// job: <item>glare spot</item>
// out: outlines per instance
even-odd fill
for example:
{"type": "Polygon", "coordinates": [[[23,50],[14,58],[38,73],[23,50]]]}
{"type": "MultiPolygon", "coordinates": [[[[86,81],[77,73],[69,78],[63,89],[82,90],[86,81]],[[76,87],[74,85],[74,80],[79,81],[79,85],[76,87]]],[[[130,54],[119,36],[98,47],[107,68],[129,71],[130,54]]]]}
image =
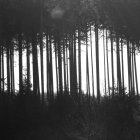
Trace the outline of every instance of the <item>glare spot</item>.
{"type": "Polygon", "coordinates": [[[64,14],[64,10],[63,10],[59,7],[54,8],[51,12],[51,17],[54,19],[61,19],[62,18],[64,14]]]}

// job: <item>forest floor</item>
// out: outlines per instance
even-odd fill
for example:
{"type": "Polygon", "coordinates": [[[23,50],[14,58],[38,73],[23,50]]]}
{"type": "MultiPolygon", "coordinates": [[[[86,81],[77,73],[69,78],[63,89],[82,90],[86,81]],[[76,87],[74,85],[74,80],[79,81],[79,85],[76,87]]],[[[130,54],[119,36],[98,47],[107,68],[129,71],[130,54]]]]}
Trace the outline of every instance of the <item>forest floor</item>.
{"type": "Polygon", "coordinates": [[[70,95],[60,97],[56,97],[49,105],[45,104],[42,105],[38,97],[31,95],[21,95],[13,96],[6,94],[2,94],[0,97],[0,124],[1,129],[0,134],[3,140],[9,140],[9,138],[12,140],[135,140],[136,138],[140,138],[139,134],[140,126],[139,121],[134,120],[134,110],[138,110],[138,106],[137,106],[135,97],[130,97],[126,95],[122,97],[123,96],[114,95],[116,96],[110,98],[107,96],[102,97],[100,103],[96,99],[90,98],[90,103],[88,98],[84,94],[81,104],[78,104],[70,95]]]}

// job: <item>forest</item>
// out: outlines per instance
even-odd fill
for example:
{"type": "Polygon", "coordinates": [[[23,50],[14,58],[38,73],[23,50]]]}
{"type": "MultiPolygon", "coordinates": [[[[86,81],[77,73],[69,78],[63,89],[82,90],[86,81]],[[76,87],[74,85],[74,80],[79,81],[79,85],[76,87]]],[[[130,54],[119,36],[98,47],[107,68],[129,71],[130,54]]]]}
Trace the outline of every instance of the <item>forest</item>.
{"type": "Polygon", "coordinates": [[[0,131],[0,135],[1,139],[10,140],[74,140],[140,140],[140,113],[139,80],[138,70],[139,60],[136,60],[137,55],[139,55],[140,37],[140,0],[0,0],[0,131]],[[82,57],[83,45],[85,49],[85,79],[83,79],[83,61],[82,57]],[[125,65],[124,56],[124,51],[126,51],[127,62],[125,65]],[[15,61],[18,61],[18,72],[15,68],[15,61]],[[103,78],[104,93],[101,92],[102,83],[103,78]],[[85,83],[86,91],[83,91],[83,80],[85,83]],[[101,69],[101,59],[103,62],[103,69],[101,69]],[[103,57],[101,54],[101,46],[103,49],[103,57]],[[105,74],[102,78],[101,74],[101,70],[105,74]],[[127,81],[127,86],[124,82],[127,81]],[[18,83],[18,88],[15,84],[18,83]]]}

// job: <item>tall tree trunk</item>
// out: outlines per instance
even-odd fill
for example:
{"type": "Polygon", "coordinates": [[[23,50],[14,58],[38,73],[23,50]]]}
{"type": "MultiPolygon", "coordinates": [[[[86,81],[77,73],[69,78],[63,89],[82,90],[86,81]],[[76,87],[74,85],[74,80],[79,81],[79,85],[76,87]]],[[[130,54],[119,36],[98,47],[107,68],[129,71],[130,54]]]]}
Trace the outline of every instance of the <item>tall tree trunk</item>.
{"type": "Polygon", "coordinates": [[[108,38],[107,29],[106,31],[106,54],[107,66],[107,70],[108,82],[108,86],[109,98],[110,96],[110,81],[109,70],[109,66],[108,53],[108,38]]]}
{"type": "Polygon", "coordinates": [[[33,33],[32,38],[32,44],[33,58],[33,91],[35,95],[38,95],[39,93],[39,85],[38,82],[39,84],[39,80],[38,77],[39,79],[38,72],[38,66],[37,51],[37,46],[36,39],[36,35],[37,34],[33,33]]]}
{"type": "Polygon", "coordinates": [[[103,30],[103,43],[104,57],[104,76],[105,90],[105,96],[107,94],[106,85],[106,48],[105,41],[105,37],[104,28],[103,30]]]}
{"type": "Polygon", "coordinates": [[[57,95],[59,90],[58,87],[59,89],[58,80],[58,63],[57,59],[58,61],[57,56],[57,47],[56,43],[54,44],[55,48],[55,61],[56,73],[56,81],[57,91],[57,95]]]}
{"type": "MultiPolygon", "coordinates": [[[[60,95],[61,95],[63,91],[62,80],[62,60],[61,49],[60,38],[58,37],[57,43],[58,55],[58,61],[59,75],[59,89],[60,95]]],[[[58,35],[59,36],[59,32],[58,35]]]]}
{"type": "Polygon", "coordinates": [[[40,6],[40,59],[41,63],[40,61],[41,69],[41,82],[42,96],[42,101],[44,104],[44,70],[43,63],[44,65],[43,56],[43,8],[44,0],[41,0],[40,3],[41,3],[40,6]]]}
{"type": "Polygon", "coordinates": [[[69,47],[69,54],[70,60],[69,59],[70,62],[70,66],[69,64],[70,70],[70,92],[72,96],[74,96],[73,93],[74,95],[73,90],[73,38],[71,34],[70,39],[69,44],[70,42],[69,47]]]}
{"type": "Polygon", "coordinates": [[[10,44],[11,40],[9,38],[7,41],[7,47],[6,45],[7,49],[7,91],[9,95],[10,93],[10,56],[9,49],[10,51],[10,46],[11,42],[10,44]]]}
{"type": "Polygon", "coordinates": [[[18,39],[19,45],[18,43],[19,47],[19,93],[22,94],[23,94],[23,79],[22,66],[22,37],[21,32],[18,37],[18,39]]]}
{"type": "Polygon", "coordinates": [[[66,78],[66,54],[65,56],[66,52],[66,48],[64,47],[66,47],[66,43],[64,39],[63,40],[63,67],[64,71],[63,69],[64,73],[64,91],[67,91],[66,78]]]}
{"type": "Polygon", "coordinates": [[[130,70],[131,69],[130,64],[130,48],[129,44],[130,46],[129,39],[127,37],[127,56],[128,70],[128,82],[129,94],[130,96],[131,90],[131,83],[130,70]]]}
{"type": "Polygon", "coordinates": [[[86,32],[86,76],[87,90],[87,94],[90,102],[90,86],[89,73],[89,66],[88,62],[89,64],[88,53],[88,37],[86,32]]]}
{"type": "Polygon", "coordinates": [[[134,50],[134,62],[135,74],[136,86],[136,93],[138,97],[139,92],[138,85],[137,72],[136,57],[136,54],[134,50]]]}
{"type": "Polygon", "coordinates": [[[2,91],[4,92],[5,91],[5,87],[4,86],[5,84],[4,80],[5,82],[4,71],[4,46],[2,46],[2,91]]]}
{"type": "Polygon", "coordinates": [[[95,97],[94,88],[94,74],[93,61],[93,51],[92,38],[91,25],[90,28],[90,39],[91,53],[91,63],[92,77],[92,87],[93,95],[93,99],[95,97]]]}
{"type": "Polygon", "coordinates": [[[113,41],[112,30],[111,33],[111,59],[112,73],[112,95],[114,95],[114,62],[113,49],[113,41]]]}
{"type": "Polygon", "coordinates": [[[46,76],[47,86],[46,84],[47,88],[47,98],[49,102],[50,100],[50,93],[49,88],[50,90],[49,83],[49,74],[50,76],[49,71],[50,71],[49,68],[49,60],[50,62],[49,57],[49,41],[48,34],[46,34],[46,76]]]}
{"type": "Polygon", "coordinates": [[[66,80],[67,85],[67,89],[69,95],[69,58],[68,53],[69,49],[68,51],[69,47],[68,44],[68,40],[66,36],[66,67],[67,65],[66,70],[67,71],[66,75],[67,79],[66,77],[67,81],[66,80]]]}
{"type": "Polygon", "coordinates": [[[49,67],[50,73],[49,71],[50,77],[49,75],[50,80],[49,78],[50,85],[49,87],[50,87],[51,101],[54,99],[53,90],[53,70],[52,57],[52,39],[50,34],[49,40],[49,44],[50,56],[50,66],[49,64],[50,69],[49,67]]]}
{"type": "Polygon", "coordinates": [[[44,70],[43,63],[44,65],[43,56],[43,34],[41,29],[40,34],[40,63],[41,67],[40,65],[41,71],[41,90],[42,94],[41,92],[42,96],[42,101],[44,104],[44,70]]]}
{"type": "Polygon", "coordinates": [[[2,56],[1,58],[2,54],[2,52],[1,47],[2,49],[1,41],[0,44],[0,95],[2,92],[2,86],[1,88],[2,82],[2,78],[1,74],[2,66],[1,60],[2,56]]]}
{"type": "Polygon", "coordinates": [[[74,54],[74,60],[73,58],[74,70],[73,72],[74,76],[74,80],[73,78],[74,82],[74,93],[77,101],[78,99],[77,86],[77,60],[76,56],[77,58],[76,51],[76,33],[74,33],[73,38],[73,44],[74,50],[73,48],[74,54]]]}
{"type": "Polygon", "coordinates": [[[132,43],[132,51],[131,64],[131,68],[132,82],[132,92],[134,96],[135,94],[135,85],[134,72],[134,50],[135,52],[134,47],[134,43],[132,43]]]}
{"type": "Polygon", "coordinates": [[[98,25],[99,24],[95,23],[95,40],[96,54],[96,74],[97,88],[97,98],[100,103],[100,80],[99,69],[100,71],[99,66],[99,44],[98,31],[98,25]]]}
{"type": "Polygon", "coordinates": [[[11,46],[10,51],[10,62],[11,76],[11,92],[13,95],[15,91],[14,88],[14,50],[13,46],[11,46]]]}
{"type": "Polygon", "coordinates": [[[27,49],[26,47],[27,51],[26,55],[27,61],[27,93],[31,92],[30,91],[30,45],[28,39],[27,40],[27,49]]]}
{"type": "Polygon", "coordinates": [[[117,58],[117,81],[118,85],[117,83],[119,92],[120,96],[122,91],[121,80],[121,75],[120,62],[120,53],[119,46],[120,48],[119,41],[119,37],[120,36],[116,35],[116,44],[117,58]]]}
{"type": "Polygon", "coordinates": [[[81,78],[81,32],[79,27],[78,32],[78,61],[79,75],[79,83],[78,81],[79,85],[79,103],[81,100],[81,94],[82,90],[81,89],[81,83],[82,85],[81,81],[82,83],[81,78]]]}
{"type": "Polygon", "coordinates": [[[123,95],[125,94],[124,80],[124,59],[123,52],[124,54],[123,47],[123,39],[121,37],[121,50],[122,64],[122,81],[123,95]]]}

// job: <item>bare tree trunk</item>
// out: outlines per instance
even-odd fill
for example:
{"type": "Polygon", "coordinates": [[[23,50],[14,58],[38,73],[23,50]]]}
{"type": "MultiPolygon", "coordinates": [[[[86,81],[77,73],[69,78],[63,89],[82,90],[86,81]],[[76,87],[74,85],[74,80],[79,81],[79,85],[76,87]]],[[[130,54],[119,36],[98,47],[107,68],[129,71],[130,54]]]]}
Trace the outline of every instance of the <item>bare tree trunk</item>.
{"type": "Polygon", "coordinates": [[[94,87],[94,75],[93,62],[93,50],[92,39],[91,26],[90,27],[90,39],[91,53],[91,62],[92,76],[92,88],[93,94],[93,98],[95,98],[94,87]]]}
{"type": "Polygon", "coordinates": [[[73,93],[74,95],[73,90],[73,82],[74,84],[73,79],[73,36],[71,35],[69,43],[70,43],[69,46],[69,56],[70,60],[69,58],[70,64],[69,66],[70,70],[70,92],[72,96],[74,96],[73,93]]]}
{"type": "Polygon", "coordinates": [[[68,90],[67,89],[66,82],[66,54],[65,56],[66,52],[65,50],[67,49],[65,49],[66,45],[64,44],[66,44],[64,38],[63,40],[63,67],[64,71],[63,69],[64,73],[64,77],[63,75],[64,79],[64,91],[68,90]]]}
{"type": "Polygon", "coordinates": [[[58,40],[58,45],[57,43],[58,47],[57,45],[58,49],[58,61],[59,75],[59,91],[61,95],[63,90],[62,81],[62,60],[61,49],[60,40],[58,40]]]}
{"type": "Polygon", "coordinates": [[[103,30],[103,42],[104,56],[104,76],[105,90],[105,96],[107,94],[106,85],[106,48],[105,41],[105,37],[104,28],[103,30]]]}
{"type": "Polygon", "coordinates": [[[138,97],[139,92],[138,85],[137,72],[136,57],[136,54],[134,50],[134,62],[135,74],[135,78],[136,82],[135,80],[136,84],[136,93],[138,97]]]}
{"type": "Polygon", "coordinates": [[[14,50],[13,46],[11,46],[10,51],[10,62],[11,76],[11,94],[14,94],[15,90],[14,89],[14,50]]]}
{"type": "Polygon", "coordinates": [[[79,103],[81,100],[81,91],[82,93],[81,88],[81,83],[82,85],[81,81],[82,83],[81,78],[81,37],[80,39],[81,35],[81,32],[79,27],[78,32],[78,60],[79,74],[79,83],[78,81],[79,85],[79,103]]]}
{"type": "Polygon", "coordinates": [[[50,79],[49,80],[50,84],[49,88],[50,87],[51,101],[54,99],[54,96],[53,93],[54,95],[53,90],[53,70],[52,57],[52,39],[50,34],[49,40],[49,44],[50,58],[50,66],[49,64],[50,69],[49,67],[50,73],[49,71],[50,76],[49,77],[50,79]]]}
{"type": "Polygon", "coordinates": [[[111,59],[112,73],[112,95],[114,95],[114,62],[113,49],[113,41],[112,30],[111,33],[111,59]]]}
{"type": "Polygon", "coordinates": [[[74,82],[74,92],[76,100],[78,100],[78,96],[77,87],[77,60],[76,56],[77,58],[76,51],[76,33],[74,33],[73,38],[73,44],[74,50],[73,48],[74,54],[74,60],[73,58],[74,70],[73,72],[74,76],[74,80],[73,78],[74,82]]]}
{"type": "Polygon", "coordinates": [[[7,91],[9,95],[10,93],[10,56],[9,58],[10,55],[9,50],[11,42],[10,44],[10,41],[12,40],[8,39],[7,42],[7,47],[6,45],[7,49],[7,91]]]}
{"type": "Polygon", "coordinates": [[[44,65],[43,56],[43,8],[44,0],[41,0],[40,3],[40,59],[41,63],[40,61],[41,69],[41,82],[42,96],[42,103],[44,103],[44,70],[43,63],[44,65]]]}
{"type": "Polygon", "coordinates": [[[127,39],[127,55],[128,69],[128,82],[129,92],[129,96],[131,92],[131,83],[130,70],[131,69],[130,64],[130,54],[131,56],[130,52],[130,48],[129,44],[130,46],[129,39],[127,39]]]}
{"type": "Polygon", "coordinates": [[[41,90],[42,94],[41,92],[42,96],[42,102],[44,102],[44,70],[43,63],[44,65],[43,56],[43,35],[42,30],[41,28],[40,35],[40,63],[41,67],[40,65],[41,71],[41,90]]]}
{"type": "Polygon", "coordinates": [[[68,44],[68,39],[66,37],[66,46],[67,44],[66,51],[66,67],[67,65],[66,70],[67,71],[66,75],[67,79],[66,77],[67,81],[66,82],[67,84],[67,90],[69,95],[69,63],[68,50],[69,52],[68,47],[69,49],[68,44]]]}
{"type": "Polygon", "coordinates": [[[5,81],[4,72],[4,46],[2,46],[2,80],[3,78],[2,83],[2,90],[4,93],[5,89],[4,84],[5,86],[4,79],[5,81]]]}
{"type": "Polygon", "coordinates": [[[86,32],[86,74],[87,82],[86,80],[87,86],[87,94],[90,102],[90,86],[89,73],[89,66],[88,62],[89,64],[88,53],[88,37],[86,32]]]}
{"type": "Polygon", "coordinates": [[[121,51],[122,63],[122,85],[123,91],[123,95],[125,95],[125,91],[124,88],[125,90],[124,83],[124,60],[123,56],[124,58],[123,53],[124,53],[123,50],[123,39],[121,37],[121,51]]]}
{"type": "Polygon", "coordinates": [[[35,32],[34,34],[33,32],[32,40],[32,44],[33,58],[33,90],[35,95],[38,95],[39,93],[39,87],[38,82],[39,84],[39,80],[38,77],[39,79],[38,72],[38,66],[37,51],[36,36],[35,32]]]}
{"type": "Polygon", "coordinates": [[[27,51],[26,57],[27,59],[27,93],[31,92],[30,91],[30,45],[28,39],[27,42],[27,49],[26,47],[27,51]]]}
{"type": "Polygon", "coordinates": [[[18,37],[18,39],[19,45],[18,43],[19,47],[19,90],[20,94],[23,94],[23,79],[22,75],[23,77],[22,68],[22,37],[21,32],[18,37]]]}
{"type": "Polygon", "coordinates": [[[120,53],[119,46],[120,48],[119,41],[119,37],[120,36],[116,35],[116,43],[117,57],[117,81],[118,85],[117,83],[119,92],[120,96],[122,91],[121,82],[121,75],[120,62],[120,53]]]}
{"type": "Polygon", "coordinates": [[[107,29],[106,31],[106,56],[107,66],[107,70],[108,82],[108,86],[109,98],[110,96],[110,81],[109,70],[109,66],[108,53],[108,38],[107,29]]]}
{"type": "Polygon", "coordinates": [[[1,73],[2,65],[1,60],[2,52],[1,47],[2,49],[1,41],[0,44],[0,95],[2,92],[1,93],[2,89],[1,87],[2,83],[2,79],[1,76],[2,78],[1,73]]]}
{"type": "Polygon", "coordinates": [[[57,95],[59,90],[58,87],[59,89],[58,80],[58,68],[57,55],[57,48],[56,43],[54,44],[55,48],[55,61],[56,73],[56,81],[57,91],[57,95]]]}
{"type": "Polygon", "coordinates": [[[97,88],[97,98],[100,103],[100,80],[99,69],[100,71],[99,66],[99,44],[98,31],[98,25],[99,24],[95,23],[95,40],[96,54],[96,74],[97,88]]]}
{"type": "Polygon", "coordinates": [[[47,88],[47,98],[49,102],[50,100],[50,92],[49,89],[50,91],[49,82],[49,75],[50,77],[49,70],[50,72],[49,67],[49,60],[50,62],[49,57],[49,42],[48,33],[46,36],[46,75],[47,73],[46,77],[47,85],[46,84],[47,88]]]}
{"type": "Polygon", "coordinates": [[[132,94],[135,95],[135,85],[134,72],[134,67],[135,69],[134,64],[134,50],[135,52],[134,48],[134,44],[132,42],[132,52],[131,63],[131,67],[132,81],[132,94]]]}

